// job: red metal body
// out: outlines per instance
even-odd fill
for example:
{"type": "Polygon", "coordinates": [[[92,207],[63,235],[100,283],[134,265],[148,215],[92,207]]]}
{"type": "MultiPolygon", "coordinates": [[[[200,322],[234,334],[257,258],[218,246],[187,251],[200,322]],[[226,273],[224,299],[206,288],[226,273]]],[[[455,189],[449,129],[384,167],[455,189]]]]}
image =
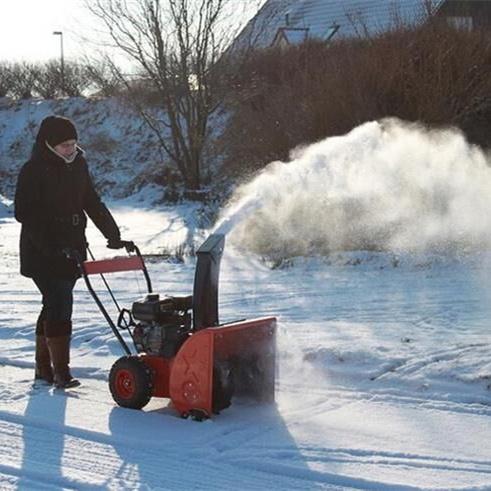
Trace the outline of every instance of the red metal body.
{"type": "Polygon", "coordinates": [[[269,395],[274,401],[274,364],[276,317],[267,317],[203,329],[194,333],[187,339],[173,359],[167,360],[157,356],[149,355],[141,355],[141,359],[153,370],[153,397],[169,397],[177,411],[183,416],[193,410],[198,410],[210,417],[213,411],[213,372],[214,364],[218,361],[228,361],[238,358],[245,360],[251,355],[260,358],[266,359],[269,354],[271,365],[262,376],[263,380],[257,380],[262,385],[267,385],[269,389],[269,395]]]}

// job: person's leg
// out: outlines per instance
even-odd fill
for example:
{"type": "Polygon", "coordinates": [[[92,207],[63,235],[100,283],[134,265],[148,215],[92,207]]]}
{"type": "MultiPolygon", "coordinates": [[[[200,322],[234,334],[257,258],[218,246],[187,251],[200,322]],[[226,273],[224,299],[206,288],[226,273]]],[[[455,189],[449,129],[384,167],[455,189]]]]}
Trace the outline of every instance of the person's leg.
{"type": "Polygon", "coordinates": [[[69,367],[70,356],[70,344],[72,329],[72,324],[71,320],[73,305],[73,288],[76,280],[43,279],[43,298],[46,311],[46,319],[44,325],[44,330],[53,368],[53,376],[55,385],[60,388],[74,387],[81,383],[72,377],[69,367]]]}
{"type": "Polygon", "coordinates": [[[53,384],[53,373],[50,355],[46,340],[45,332],[46,310],[44,303],[44,296],[43,291],[45,287],[43,280],[33,280],[43,296],[43,306],[37,320],[35,335],[35,380],[43,381],[49,384],[53,384]]]}

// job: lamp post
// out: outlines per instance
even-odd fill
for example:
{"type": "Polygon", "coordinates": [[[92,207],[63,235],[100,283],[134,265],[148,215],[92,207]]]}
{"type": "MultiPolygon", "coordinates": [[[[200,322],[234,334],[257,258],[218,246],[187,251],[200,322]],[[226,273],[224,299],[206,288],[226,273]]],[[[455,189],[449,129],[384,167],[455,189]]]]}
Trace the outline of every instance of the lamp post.
{"type": "Polygon", "coordinates": [[[61,31],[53,31],[53,35],[61,36],[60,37],[60,51],[61,73],[61,86],[62,94],[66,93],[65,92],[65,82],[64,65],[64,61],[63,40],[63,32],[61,31]]]}

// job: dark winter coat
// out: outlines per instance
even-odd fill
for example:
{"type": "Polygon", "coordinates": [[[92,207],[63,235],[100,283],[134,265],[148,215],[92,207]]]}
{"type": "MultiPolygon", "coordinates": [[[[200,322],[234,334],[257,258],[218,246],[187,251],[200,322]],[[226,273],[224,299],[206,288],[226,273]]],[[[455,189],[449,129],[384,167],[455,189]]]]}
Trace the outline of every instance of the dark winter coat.
{"type": "Polygon", "coordinates": [[[119,240],[120,232],[112,216],[95,191],[86,162],[81,149],[73,162],[68,164],[38,141],[34,147],[32,157],[22,168],[18,177],[15,199],[15,217],[22,225],[20,241],[20,256],[21,274],[28,277],[41,277],[65,279],[71,279],[79,276],[75,262],[63,255],[63,248],[77,249],[85,261],[87,241],[85,231],[88,215],[104,236],[111,241],[119,240]]]}

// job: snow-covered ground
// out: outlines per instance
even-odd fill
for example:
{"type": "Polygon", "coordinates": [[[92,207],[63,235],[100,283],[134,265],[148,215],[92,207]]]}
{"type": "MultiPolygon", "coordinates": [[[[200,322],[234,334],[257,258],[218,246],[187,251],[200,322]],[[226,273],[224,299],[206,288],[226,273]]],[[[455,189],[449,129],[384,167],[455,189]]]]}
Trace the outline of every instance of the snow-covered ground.
{"type": "MultiPolygon", "coordinates": [[[[275,405],[254,406],[239,401],[214,419],[201,423],[180,419],[164,399],[153,399],[142,412],[120,408],[112,401],[106,382],[109,368],[122,352],[81,282],[76,287],[72,367],[84,385],[64,395],[48,389],[32,389],[34,338],[33,326],[39,309],[39,295],[30,281],[18,275],[17,243],[19,227],[7,210],[1,217],[0,316],[2,347],[0,362],[0,489],[383,489],[491,489],[491,336],[489,328],[491,256],[482,252],[462,259],[439,256],[417,256],[359,252],[333,254],[327,258],[294,259],[273,270],[253,257],[228,246],[223,260],[220,291],[221,321],[276,314],[279,321],[278,353],[279,371],[275,405]]],[[[149,253],[158,253],[162,245],[178,239],[185,209],[137,210],[112,204],[119,224],[149,253]],[[141,233],[143,223],[156,232],[153,237],[141,233]]],[[[148,266],[157,292],[176,294],[190,294],[195,262],[190,258],[184,264],[152,260],[148,266]]],[[[115,275],[111,284],[123,305],[144,294],[144,280],[134,273],[115,275]]],[[[91,228],[89,238],[98,257],[108,252],[98,232],[91,228]]]]}
{"type": "MultiPolygon", "coordinates": [[[[254,405],[239,400],[215,418],[201,423],[180,419],[165,399],[154,399],[141,412],[122,408],[113,403],[107,385],[108,371],[122,351],[81,281],[76,284],[72,367],[83,386],[62,394],[52,389],[33,389],[34,326],[41,298],[30,280],[19,276],[17,250],[19,230],[8,199],[0,200],[0,489],[168,489],[261,490],[266,489],[491,490],[491,237],[491,172],[485,156],[453,132],[430,132],[388,121],[363,125],[344,137],[333,138],[296,152],[288,164],[276,163],[240,191],[216,227],[228,233],[220,284],[220,321],[275,315],[278,319],[278,375],[275,405],[254,405]]],[[[134,240],[146,255],[155,291],[177,295],[191,294],[195,259],[163,261],[162,254],[178,256],[183,244],[199,244],[207,234],[199,225],[199,206],[182,204],[174,207],[147,205],[154,201],[144,194],[110,203],[125,238],[134,240]]],[[[135,273],[125,273],[108,278],[119,301],[124,307],[144,295],[145,281],[135,273]]],[[[97,230],[89,228],[89,242],[96,257],[110,254],[97,230]]],[[[112,304],[100,285],[96,285],[108,307],[112,304]]]]}

